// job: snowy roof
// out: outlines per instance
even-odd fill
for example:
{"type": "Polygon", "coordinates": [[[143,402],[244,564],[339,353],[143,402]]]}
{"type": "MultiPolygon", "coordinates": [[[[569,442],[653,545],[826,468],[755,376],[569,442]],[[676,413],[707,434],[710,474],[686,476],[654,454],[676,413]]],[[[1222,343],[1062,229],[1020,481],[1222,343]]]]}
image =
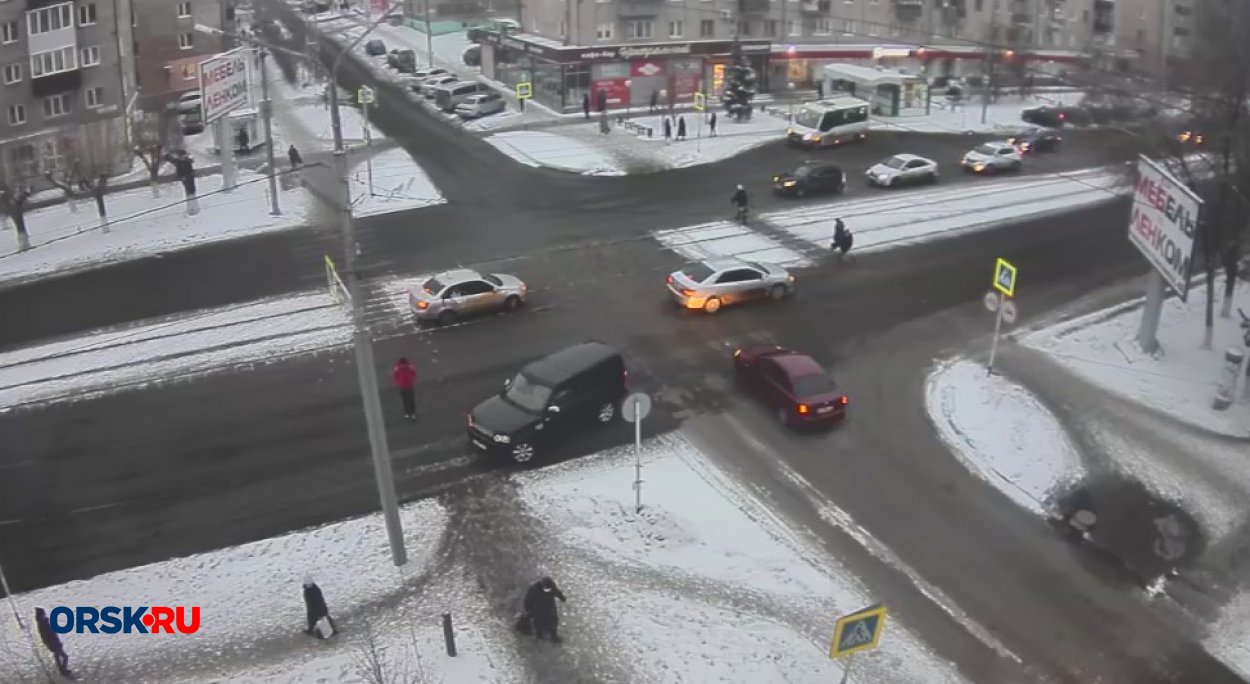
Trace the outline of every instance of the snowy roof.
{"type": "Polygon", "coordinates": [[[824,77],[833,79],[848,78],[874,84],[889,83],[900,84],[911,81],[924,80],[921,76],[902,72],[897,70],[840,63],[824,65],[822,72],[824,77]]]}

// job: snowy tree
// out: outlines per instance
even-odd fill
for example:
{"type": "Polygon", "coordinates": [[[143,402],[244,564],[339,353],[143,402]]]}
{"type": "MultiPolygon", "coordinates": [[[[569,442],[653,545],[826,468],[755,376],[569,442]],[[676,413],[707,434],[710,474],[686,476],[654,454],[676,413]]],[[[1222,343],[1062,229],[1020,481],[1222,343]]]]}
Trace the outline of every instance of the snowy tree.
{"type": "Polygon", "coordinates": [[[735,53],[733,62],[726,70],[726,77],[724,89],[721,96],[722,104],[729,115],[734,119],[740,121],[750,118],[752,110],[752,101],[756,93],[756,73],[739,49],[735,53]]]}
{"type": "Polygon", "coordinates": [[[25,218],[28,202],[34,191],[30,183],[30,179],[16,169],[7,155],[0,159],[0,211],[14,223],[19,252],[30,249],[30,242],[25,218]]]}
{"type": "Polygon", "coordinates": [[[180,142],[176,118],[170,111],[162,110],[145,114],[136,121],[134,132],[135,153],[147,169],[153,197],[159,197],[159,187],[158,179],[166,160],[166,154],[180,142]]]}
{"type": "Polygon", "coordinates": [[[76,145],[72,139],[62,139],[58,146],[65,154],[56,167],[44,169],[44,178],[63,193],[68,208],[71,213],[77,214],[78,210],[77,202],[80,196],[81,166],[78,159],[76,145]]]}
{"type": "Polygon", "coordinates": [[[99,224],[103,232],[108,232],[109,222],[105,198],[110,178],[117,168],[119,156],[129,156],[121,141],[121,132],[115,127],[105,127],[90,132],[83,130],[76,146],[76,155],[80,173],[78,182],[81,190],[94,198],[99,219],[99,224]]]}

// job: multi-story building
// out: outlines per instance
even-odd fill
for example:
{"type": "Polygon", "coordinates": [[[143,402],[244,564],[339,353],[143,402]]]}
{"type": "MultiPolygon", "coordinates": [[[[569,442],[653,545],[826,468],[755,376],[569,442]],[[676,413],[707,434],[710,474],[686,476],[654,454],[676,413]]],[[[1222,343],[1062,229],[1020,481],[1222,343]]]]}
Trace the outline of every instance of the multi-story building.
{"type": "Polygon", "coordinates": [[[74,160],[91,162],[92,172],[107,172],[123,168],[129,161],[127,110],[133,94],[129,3],[124,0],[62,2],[43,0],[0,0],[0,174],[11,180],[37,178],[50,171],[64,168],[74,160]]]}
{"type": "Polygon", "coordinates": [[[227,34],[235,30],[233,0],[129,0],[133,5],[134,19],[134,70],[142,109],[150,111],[161,107],[181,93],[198,88],[198,64],[209,56],[231,49],[233,42],[227,34]]]}
{"type": "Polygon", "coordinates": [[[1115,43],[1118,48],[1132,51],[1137,55],[1132,64],[1135,69],[1163,77],[1171,76],[1185,61],[1193,39],[1193,12],[1197,0],[1114,0],[1112,4],[1114,13],[1115,43]]]}

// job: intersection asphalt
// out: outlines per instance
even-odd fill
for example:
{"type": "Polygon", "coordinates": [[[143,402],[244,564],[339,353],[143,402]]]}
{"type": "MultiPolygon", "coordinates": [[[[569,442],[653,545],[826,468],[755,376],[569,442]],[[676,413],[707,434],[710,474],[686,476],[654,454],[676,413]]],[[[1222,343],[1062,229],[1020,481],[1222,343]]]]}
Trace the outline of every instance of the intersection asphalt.
{"type": "MultiPolygon", "coordinates": [[[[651,230],[725,217],[731,185],[749,175],[761,200],[764,178],[802,156],[781,146],[768,146],[713,166],[619,179],[582,178],[518,168],[472,137],[451,132],[421,112],[400,111],[384,127],[414,131],[407,145],[450,201],[442,207],[360,221],[365,277],[421,272],[468,261],[526,278],[537,289],[529,310],[440,329],[421,329],[398,319],[377,346],[379,374],[401,353],[419,360],[421,421],[404,423],[389,391],[384,397],[400,492],[407,500],[454,486],[466,476],[495,477],[500,467],[469,453],[462,436],[463,413],[526,361],[571,342],[597,337],[618,345],[628,354],[634,386],[658,398],[648,430],[685,429],[848,564],[937,650],[976,681],[1238,682],[1237,678],[1195,646],[1187,620],[1143,602],[1129,585],[1055,538],[1044,524],[968,474],[933,436],[919,399],[924,367],[938,354],[981,339],[988,328],[979,302],[993,257],[1006,257],[1018,264],[1029,289],[1019,298],[1024,315],[1039,314],[1087,291],[1145,270],[1123,236],[1126,200],[976,234],[864,256],[852,264],[826,263],[799,272],[801,293],[793,301],[725,310],[715,318],[686,314],[667,305],[662,278],[680,260],[641,235],[651,230]],[[851,422],[832,434],[801,440],[776,429],[762,410],[734,394],[725,372],[734,346],[768,340],[804,349],[828,365],[853,397],[851,422]],[[779,468],[783,465],[845,511],[1024,660],[1023,665],[996,654],[891,567],[872,557],[825,519],[779,468]]],[[[343,349],[171,385],[0,416],[0,541],[10,582],[20,590],[255,539],[373,510],[376,502],[351,358],[343,349]]],[[[103,324],[317,286],[320,253],[334,247],[332,227],[317,226],[250,241],[112,268],[90,274],[98,317],[89,325],[76,322],[93,307],[75,302],[76,276],[0,293],[0,310],[7,320],[30,320],[34,333],[10,333],[5,346],[103,324]]],[[[879,157],[904,150],[946,160],[972,144],[962,140],[878,136],[866,146],[835,151],[851,175],[879,157]]],[[[1128,157],[1121,139],[1092,134],[1087,142],[1042,163],[1077,168],[1128,157]]],[[[550,458],[574,457],[629,438],[623,424],[576,439],[550,458]]]]}

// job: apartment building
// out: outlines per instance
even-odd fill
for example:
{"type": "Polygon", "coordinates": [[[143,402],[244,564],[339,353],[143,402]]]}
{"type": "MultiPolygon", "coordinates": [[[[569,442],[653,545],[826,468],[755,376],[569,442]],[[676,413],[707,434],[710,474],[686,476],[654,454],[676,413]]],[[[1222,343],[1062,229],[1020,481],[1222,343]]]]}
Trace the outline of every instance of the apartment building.
{"type": "Polygon", "coordinates": [[[38,178],[46,172],[64,168],[72,159],[90,156],[93,168],[110,171],[124,168],[129,163],[127,110],[133,91],[129,54],[131,21],[128,2],[108,0],[65,2],[42,0],[0,0],[0,172],[11,178],[38,178]]]}
{"type": "Polygon", "coordinates": [[[1164,77],[1168,76],[1183,64],[1193,40],[1193,13],[1198,0],[1113,0],[1115,46],[1120,49],[1132,51],[1136,56],[1133,62],[1134,69],[1164,77]]]}
{"type": "Polygon", "coordinates": [[[160,108],[183,92],[198,88],[198,64],[209,56],[231,49],[233,42],[225,33],[235,31],[233,0],[127,0],[133,4],[134,22],[134,53],[133,66],[142,109],[149,111],[160,108]]]}

